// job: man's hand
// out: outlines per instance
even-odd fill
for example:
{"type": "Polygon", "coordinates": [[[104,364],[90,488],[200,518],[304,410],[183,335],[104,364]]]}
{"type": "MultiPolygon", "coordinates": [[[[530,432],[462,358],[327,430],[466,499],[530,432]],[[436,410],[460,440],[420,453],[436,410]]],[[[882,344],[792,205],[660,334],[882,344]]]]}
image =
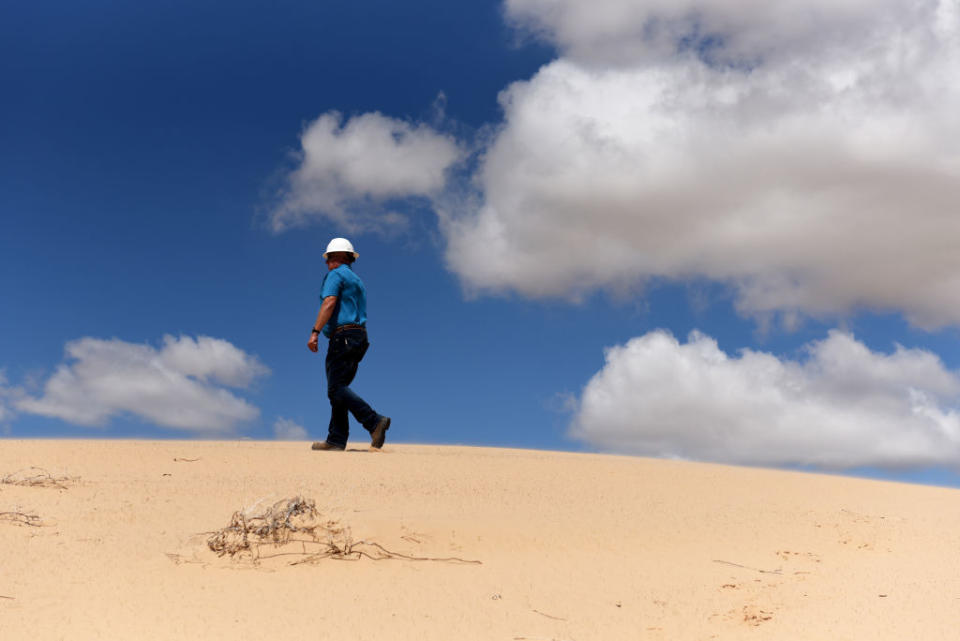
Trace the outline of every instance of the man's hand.
{"type": "MultiPolygon", "coordinates": [[[[315,323],[313,328],[323,328],[328,322],[332,316],[337,304],[338,296],[329,296],[324,298],[315,323]]],[[[317,352],[318,348],[319,334],[315,332],[311,334],[308,344],[308,348],[313,352],[317,352]]]]}

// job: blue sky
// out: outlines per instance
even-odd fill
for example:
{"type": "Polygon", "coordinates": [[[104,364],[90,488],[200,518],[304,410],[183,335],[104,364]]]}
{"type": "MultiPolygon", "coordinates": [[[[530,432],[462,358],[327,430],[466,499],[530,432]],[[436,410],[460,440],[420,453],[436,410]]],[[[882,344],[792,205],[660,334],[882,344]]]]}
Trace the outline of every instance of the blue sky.
{"type": "Polygon", "coordinates": [[[955,485],[960,444],[960,262],[954,253],[960,138],[953,119],[960,83],[940,74],[958,59],[956,2],[926,3],[919,10],[892,0],[864,9],[816,4],[808,23],[781,19],[796,2],[758,12],[735,0],[633,3],[603,0],[587,16],[574,0],[446,3],[408,3],[203,3],[44,2],[7,8],[0,23],[0,142],[0,426],[9,437],[323,438],[328,415],[321,358],[305,349],[324,269],[321,254],[330,237],[348,235],[362,255],[355,268],[368,285],[371,348],[354,388],[393,420],[391,440],[616,452],[834,471],[955,485]],[[892,69],[872,44],[889,40],[891,22],[914,48],[892,69]]]}

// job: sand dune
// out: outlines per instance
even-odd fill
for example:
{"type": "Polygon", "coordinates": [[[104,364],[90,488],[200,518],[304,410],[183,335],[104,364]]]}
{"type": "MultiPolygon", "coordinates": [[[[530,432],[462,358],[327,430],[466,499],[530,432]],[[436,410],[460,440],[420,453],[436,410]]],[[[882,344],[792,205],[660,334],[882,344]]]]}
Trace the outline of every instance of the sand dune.
{"type": "Polygon", "coordinates": [[[36,466],[61,481],[62,487],[0,483],[0,547],[0,639],[418,639],[550,640],[687,639],[958,639],[960,627],[960,491],[835,477],[622,457],[549,452],[387,444],[384,452],[317,453],[302,443],[260,442],[6,440],[0,448],[0,478],[36,466]],[[229,525],[233,512],[248,507],[247,514],[297,494],[313,500],[325,520],[348,528],[354,538],[398,555],[392,559],[311,557],[318,548],[302,543],[260,547],[260,559],[218,556],[206,546],[209,533],[229,525]]]}

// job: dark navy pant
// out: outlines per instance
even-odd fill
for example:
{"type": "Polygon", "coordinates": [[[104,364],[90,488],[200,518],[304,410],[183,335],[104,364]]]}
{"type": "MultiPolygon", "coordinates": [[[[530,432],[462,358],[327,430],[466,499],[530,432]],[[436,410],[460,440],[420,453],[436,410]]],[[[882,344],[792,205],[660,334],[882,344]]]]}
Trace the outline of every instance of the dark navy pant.
{"type": "Polygon", "coordinates": [[[369,347],[365,328],[345,330],[335,333],[330,339],[325,362],[327,382],[327,392],[331,407],[331,414],[327,442],[339,446],[345,446],[349,435],[349,422],[348,411],[368,431],[373,431],[380,417],[366,402],[350,389],[349,385],[354,380],[360,363],[369,347]]]}

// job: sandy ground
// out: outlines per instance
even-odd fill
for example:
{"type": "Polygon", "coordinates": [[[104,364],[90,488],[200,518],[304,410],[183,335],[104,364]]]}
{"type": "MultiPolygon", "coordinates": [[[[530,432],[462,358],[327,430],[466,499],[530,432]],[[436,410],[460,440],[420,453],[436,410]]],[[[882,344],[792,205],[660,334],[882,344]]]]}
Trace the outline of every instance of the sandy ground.
{"type": "Polygon", "coordinates": [[[549,452],[388,444],[382,453],[368,453],[360,443],[341,453],[314,453],[303,443],[261,442],[0,440],[0,478],[36,465],[56,477],[76,477],[59,487],[0,485],[0,639],[185,639],[488,640],[525,641],[768,639],[960,639],[960,491],[835,477],[622,457],[549,452]],[[235,510],[261,507],[299,494],[315,500],[324,517],[349,527],[355,539],[378,543],[395,554],[455,560],[431,561],[322,558],[304,564],[306,544],[260,548],[261,559],[219,557],[207,547],[208,533],[227,526],[235,510]]]}

